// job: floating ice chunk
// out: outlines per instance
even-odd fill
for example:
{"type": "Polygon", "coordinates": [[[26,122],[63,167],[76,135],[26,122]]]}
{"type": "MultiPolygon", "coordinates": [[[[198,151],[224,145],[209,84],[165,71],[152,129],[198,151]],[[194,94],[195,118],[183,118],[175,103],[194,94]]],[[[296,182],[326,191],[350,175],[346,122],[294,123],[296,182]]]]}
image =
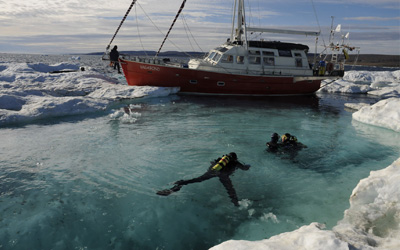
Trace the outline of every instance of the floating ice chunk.
{"type": "Polygon", "coordinates": [[[247,199],[243,199],[239,201],[239,207],[240,205],[239,209],[242,210],[247,209],[251,206],[253,202],[247,199]]]}
{"type": "Polygon", "coordinates": [[[391,129],[395,131],[400,132],[400,98],[391,98],[389,99],[382,100],[375,104],[371,106],[366,106],[362,108],[356,112],[352,114],[353,119],[368,124],[386,128],[391,129]]]}
{"type": "Polygon", "coordinates": [[[357,110],[361,109],[363,107],[370,106],[370,104],[364,103],[345,103],[345,105],[344,103],[345,107],[352,109],[357,110]]]}
{"type": "Polygon", "coordinates": [[[320,92],[339,93],[353,93],[351,94],[365,93],[377,95],[384,97],[388,97],[390,92],[390,96],[399,96],[400,91],[399,86],[400,88],[400,70],[395,71],[384,71],[380,72],[368,71],[350,71],[346,72],[343,78],[339,80],[329,83],[329,81],[323,81],[322,84],[323,87],[319,90],[320,92]],[[377,90],[384,90],[385,96],[379,92],[374,92],[377,90]],[[328,84],[325,87],[324,84],[328,84]]]}
{"type": "Polygon", "coordinates": [[[79,70],[80,66],[79,64],[63,63],[56,64],[54,65],[50,65],[42,63],[36,63],[32,64],[27,64],[29,68],[33,69],[35,71],[44,73],[56,71],[67,70],[79,70]]]}
{"type": "Polygon", "coordinates": [[[260,219],[264,221],[272,220],[271,221],[276,224],[280,222],[279,221],[276,215],[270,212],[271,213],[265,214],[260,218],[260,219]]]}
{"type": "Polygon", "coordinates": [[[338,80],[334,82],[327,85],[319,90],[320,92],[339,93],[349,93],[353,94],[358,93],[356,94],[362,93],[366,93],[371,90],[370,86],[368,85],[357,84],[349,81],[343,80],[338,80]]]}

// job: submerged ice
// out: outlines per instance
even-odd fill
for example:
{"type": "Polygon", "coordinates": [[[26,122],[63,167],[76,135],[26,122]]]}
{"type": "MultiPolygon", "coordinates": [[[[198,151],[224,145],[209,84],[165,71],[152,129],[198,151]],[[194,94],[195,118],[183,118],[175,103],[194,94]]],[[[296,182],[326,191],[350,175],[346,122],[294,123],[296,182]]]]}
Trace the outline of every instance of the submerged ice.
{"type": "MultiPolygon", "coordinates": [[[[169,96],[180,91],[174,88],[134,87],[127,86],[122,77],[115,74],[105,73],[97,67],[88,66],[75,59],[69,62],[57,63],[0,62],[0,127],[7,127],[20,124],[27,124],[48,118],[106,112],[111,120],[127,124],[136,124],[143,119],[141,110],[147,107],[136,104],[128,104],[129,111],[125,110],[117,103],[136,98],[169,96]],[[83,72],[80,67],[85,67],[83,72]],[[62,73],[50,73],[56,71],[62,73]]],[[[400,249],[400,191],[400,159],[381,170],[371,172],[369,177],[360,181],[350,197],[350,206],[344,213],[344,217],[330,230],[325,229],[324,222],[315,222],[301,227],[296,230],[276,235],[261,241],[252,241],[230,240],[211,249],[349,249],[400,249]]],[[[349,103],[345,105],[354,110],[352,116],[355,129],[366,129],[358,123],[376,126],[400,133],[400,71],[348,71],[343,79],[330,83],[321,89],[320,93],[368,94],[381,99],[374,103],[349,103]]],[[[64,198],[52,199],[53,210],[45,210],[51,214],[25,215],[31,228],[44,227],[50,224],[42,223],[52,217],[63,218],[63,213],[72,213],[74,204],[64,204],[64,198]],[[71,211],[57,209],[71,206],[71,211]]],[[[248,218],[256,218],[260,221],[278,225],[282,219],[271,212],[259,212],[256,205],[250,200],[244,199],[239,202],[241,211],[246,211],[248,218]]],[[[129,218],[130,221],[120,223],[126,226],[124,237],[144,237],[145,231],[134,231],[138,217],[163,216],[150,209],[129,218]]],[[[126,155],[133,154],[146,164],[151,165],[151,160],[140,158],[140,154],[148,154],[149,146],[144,143],[137,153],[124,148],[126,155]]],[[[254,226],[250,222],[237,229],[228,229],[240,233],[254,226]]],[[[88,210],[97,204],[82,200],[80,206],[88,210]]],[[[105,210],[99,210],[97,216],[111,220],[105,210]]],[[[118,145],[97,145],[113,152],[118,145]]],[[[195,207],[190,208],[200,216],[208,214],[195,207]]],[[[179,177],[163,170],[164,178],[169,176],[173,179],[179,177]]],[[[118,249],[117,239],[111,239],[109,245],[118,249]]],[[[145,180],[127,180],[121,181],[138,182],[138,186],[146,184],[145,180]]],[[[74,214],[76,221],[85,220],[82,214],[74,214]]],[[[55,244],[54,249],[62,249],[62,241],[55,244]]],[[[196,225],[195,232],[200,233],[203,225],[196,225]]],[[[97,159],[95,154],[91,160],[96,161],[107,161],[107,159],[97,159]]],[[[158,225],[165,231],[169,230],[168,225],[158,225]]],[[[44,169],[38,159],[37,169],[44,169]]],[[[24,196],[22,203],[31,206],[24,196]]],[[[111,170],[108,175],[112,181],[114,174],[111,170]]],[[[139,190],[145,194],[154,190],[139,190]]],[[[11,232],[17,235],[30,232],[11,232]]],[[[56,162],[57,166],[63,166],[64,162],[56,162]]],[[[129,206],[122,206],[124,210],[129,211],[129,206]]],[[[178,224],[176,228],[184,222],[169,222],[178,224]]],[[[75,168],[67,171],[82,171],[75,168]]],[[[0,216],[0,221],[9,221],[0,216]]],[[[145,132],[136,130],[137,135],[145,132]]],[[[66,225],[68,222],[62,220],[61,224],[66,225]]],[[[81,237],[77,236],[74,240],[78,241],[81,237]]],[[[6,195],[6,191],[2,190],[2,195],[6,195]]],[[[185,214],[189,211],[177,211],[185,214]]],[[[143,227],[147,227],[143,218],[143,227]]],[[[181,174],[189,174],[183,170],[181,174]]],[[[89,128],[87,133],[93,133],[89,128]]],[[[107,231],[113,231],[112,226],[107,231]]],[[[171,230],[171,235],[177,232],[171,230]]],[[[109,193],[115,192],[110,188],[109,193]]],[[[88,180],[96,183],[97,180],[88,180]]],[[[6,229],[0,230],[3,234],[6,229]]],[[[7,246],[13,245],[12,241],[7,246]]]]}

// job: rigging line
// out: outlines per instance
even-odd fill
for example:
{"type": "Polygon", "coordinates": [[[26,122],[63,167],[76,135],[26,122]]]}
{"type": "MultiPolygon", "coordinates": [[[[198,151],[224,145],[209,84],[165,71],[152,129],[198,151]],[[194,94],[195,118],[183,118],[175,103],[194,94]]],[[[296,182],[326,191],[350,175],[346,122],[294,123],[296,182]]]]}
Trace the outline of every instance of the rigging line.
{"type": "Polygon", "coordinates": [[[167,38],[175,23],[180,14],[184,7],[186,2],[186,0],[184,0],[181,5],[179,10],[178,11],[178,12],[166,35],[158,51],[155,56],[156,58],[157,56],[161,50],[167,38]]]}
{"type": "Polygon", "coordinates": [[[182,17],[186,26],[187,26],[187,30],[188,30],[192,38],[197,46],[200,50],[200,51],[204,53],[204,52],[200,46],[197,42],[197,41],[190,29],[188,24],[187,23],[185,16],[182,14],[182,17]]]}
{"type": "Polygon", "coordinates": [[[146,57],[148,56],[144,47],[143,44],[140,33],[138,20],[137,9],[135,5],[135,14],[136,18],[137,30],[140,43],[141,46],[143,51],[144,51],[146,57]]]}
{"type": "Polygon", "coordinates": [[[138,5],[142,10],[143,12],[153,25],[163,36],[164,34],[153,21],[150,17],[145,11],[141,5],[141,4],[138,3],[138,5]]]}
{"type": "Polygon", "coordinates": [[[119,31],[119,30],[127,17],[133,6],[136,2],[138,0],[133,0],[125,15],[121,21],[120,24],[117,29],[111,40],[106,49],[107,50],[109,49],[111,44],[119,31]]]}
{"type": "Polygon", "coordinates": [[[188,33],[188,29],[184,15],[182,14],[181,18],[185,32],[189,43],[193,51],[195,51],[195,50],[193,46],[188,33]]]}
{"type": "MultiPolygon", "coordinates": [[[[319,32],[321,33],[321,27],[319,21],[319,20],[315,6],[313,0],[310,0],[313,8],[314,14],[316,18],[317,23],[319,28],[319,32]]],[[[322,42],[323,40],[324,48],[326,46],[324,38],[324,36],[320,36],[322,37],[322,42]]]]}
{"type": "MultiPolygon", "coordinates": [[[[136,4],[141,8],[143,12],[153,25],[164,37],[165,35],[160,29],[154,22],[150,17],[145,11],[142,6],[141,6],[139,2],[136,4]]],[[[180,51],[184,51],[172,41],[169,40],[170,43],[180,51]]]]}

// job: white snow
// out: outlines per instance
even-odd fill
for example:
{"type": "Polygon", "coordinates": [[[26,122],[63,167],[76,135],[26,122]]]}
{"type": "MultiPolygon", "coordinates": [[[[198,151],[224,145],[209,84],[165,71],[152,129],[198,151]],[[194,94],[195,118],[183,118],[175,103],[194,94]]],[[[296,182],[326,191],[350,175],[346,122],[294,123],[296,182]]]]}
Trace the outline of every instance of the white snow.
{"type": "Polygon", "coordinates": [[[344,78],[331,83],[325,82],[326,86],[320,89],[320,92],[359,94],[366,94],[376,96],[382,98],[382,100],[372,105],[361,103],[353,103],[345,104],[348,108],[359,110],[353,114],[353,119],[364,123],[389,129],[400,132],[400,103],[399,99],[400,95],[400,70],[396,71],[380,71],[376,72],[372,71],[354,71],[346,72],[344,78]]]}
{"type": "Polygon", "coordinates": [[[353,119],[357,120],[361,122],[390,129],[395,131],[400,132],[400,98],[397,97],[393,97],[389,99],[384,99],[371,106],[367,105],[361,108],[356,112],[352,114],[353,119]]]}
{"type": "MultiPolygon", "coordinates": [[[[40,63],[0,63],[0,126],[12,123],[25,122],[48,117],[81,114],[106,110],[111,104],[123,99],[162,96],[178,93],[179,88],[133,87],[118,83],[116,79],[89,67],[81,71],[79,62],[51,65],[40,63]],[[74,72],[53,74],[49,72],[66,70],[74,72]]],[[[349,249],[349,245],[358,249],[400,249],[400,158],[390,166],[380,171],[371,172],[370,177],[360,181],[350,198],[350,208],[345,211],[343,219],[331,230],[324,230],[324,225],[316,222],[302,227],[292,232],[283,233],[264,240],[255,242],[231,240],[211,248],[215,250],[264,249],[322,249],[326,250],[349,249]]],[[[358,94],[365,94],[378,96],[381,100],[374,104],[354,103],[345,105],[350,108],[357,110],[353,115],[353,119],[360,122],[400,132],[400,70],[375,72],[371,71],[351,71],[346,73],[343,79],[331,83],[322,88],[319,92],[358,94]]],[[[124,117],[128,115],[122,111],[114,111],[110,118],[124,117]]],[[[136,119],[137,115],[134,111],[134,106],[131,106],[133,112],[125,119],[132,120],[136,119]]],[[[273,214],[266,214],[264,220],[278,220],[273,214]]],[[[247,207],[244,202],[240,207],[247,207]]]]}
{"type": "Polygon", "coordinates": [[[112,103],[122,99],[131,99],[135,98],[165,96],[178,92],[179,88],[137,87],[131,87],[125,84],[114,84],[119,81],[90,67],[84,67],[82,72],[79,62],[77,63],[61,63],[53,65],[49,65],[44,63],[0,63],[0,126],[6,124],[31,121],[50,117],[82,114],[106,109],[112,103]],[[49,73],[55,71],[71,71],[63,73],[49,73]]]}

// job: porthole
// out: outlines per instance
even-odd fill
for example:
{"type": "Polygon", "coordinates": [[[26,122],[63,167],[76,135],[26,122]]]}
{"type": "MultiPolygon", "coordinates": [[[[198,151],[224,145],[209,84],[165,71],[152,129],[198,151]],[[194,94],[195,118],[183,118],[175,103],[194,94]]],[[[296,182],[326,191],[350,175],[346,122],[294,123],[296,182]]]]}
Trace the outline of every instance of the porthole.
{"type": "Polygon", "coordinates": [[[197,84],[197,80],[190,80],[190,82],[189,80],[190,84],[197,84]]]}
{"type": "Polygon", "coordinates": [[[219,81],[217,82],[217,86],[223,87],[224,85],[225,87],[225,82],[219,81]]]}

